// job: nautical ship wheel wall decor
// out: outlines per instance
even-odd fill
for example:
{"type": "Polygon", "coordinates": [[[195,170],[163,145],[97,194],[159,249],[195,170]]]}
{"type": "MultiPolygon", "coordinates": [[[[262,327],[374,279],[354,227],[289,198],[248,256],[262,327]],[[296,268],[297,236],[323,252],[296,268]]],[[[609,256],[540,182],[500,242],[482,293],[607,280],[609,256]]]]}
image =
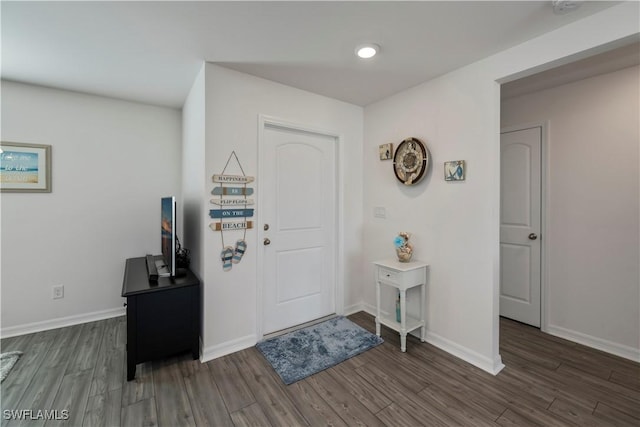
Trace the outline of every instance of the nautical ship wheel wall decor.
{"type": "Polygon", "coordinates": [[[394,172],[397,179],[405,185],[413,185],[419,182],[427,173],[431,162],[429,151],[423,143],[416,138],[411,137],[402,141],[397,148],[394,156],[393,163],[394,172]]]}

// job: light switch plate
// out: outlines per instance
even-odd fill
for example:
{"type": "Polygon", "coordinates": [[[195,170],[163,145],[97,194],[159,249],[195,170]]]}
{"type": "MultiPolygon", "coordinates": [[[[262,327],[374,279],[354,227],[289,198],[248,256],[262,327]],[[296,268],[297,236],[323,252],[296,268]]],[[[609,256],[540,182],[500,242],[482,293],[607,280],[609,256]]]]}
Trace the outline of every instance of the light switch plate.
{"type": "Polygon", "coordinates": [[[374,217],[379,218],[386,218],[386,211],[385,207],[374,207],[374,217]]]}

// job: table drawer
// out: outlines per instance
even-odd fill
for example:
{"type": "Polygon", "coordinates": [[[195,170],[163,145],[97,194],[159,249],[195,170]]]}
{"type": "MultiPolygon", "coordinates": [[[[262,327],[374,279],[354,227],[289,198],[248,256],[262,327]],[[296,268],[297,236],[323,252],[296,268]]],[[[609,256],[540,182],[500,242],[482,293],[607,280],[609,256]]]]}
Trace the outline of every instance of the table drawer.
{"type": "Polygon", "coordinates": [[[402,278],[400,272],[384,268],[385,267],[378,267],[378,280],[387,282],[395,284],[400,284],[402,278]]]}

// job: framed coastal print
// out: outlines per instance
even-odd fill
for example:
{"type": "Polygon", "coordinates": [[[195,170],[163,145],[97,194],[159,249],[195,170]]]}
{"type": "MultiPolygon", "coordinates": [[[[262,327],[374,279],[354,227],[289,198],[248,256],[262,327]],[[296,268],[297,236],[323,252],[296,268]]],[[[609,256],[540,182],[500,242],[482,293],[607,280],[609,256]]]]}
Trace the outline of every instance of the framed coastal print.
{"type": "Polygon", "coordinates": [[[8,142],[0,142],[0,192],[51,192],[51,145],[31,144],[8,142]]]}
{"type": "Polygon", "coordinates": [[[444,163],[444,175],[445,181],[465,181],[465,160],[458,160],[456,161],[448,161],[444,163]]]}
{"type": "Polygon", "coordinates": [[[379,152],[380,160],[388,160],[392,159],[393,155],[393,144],[391,143],[386,143],[388,144],[383,144],[379,146],[379,152]]]}

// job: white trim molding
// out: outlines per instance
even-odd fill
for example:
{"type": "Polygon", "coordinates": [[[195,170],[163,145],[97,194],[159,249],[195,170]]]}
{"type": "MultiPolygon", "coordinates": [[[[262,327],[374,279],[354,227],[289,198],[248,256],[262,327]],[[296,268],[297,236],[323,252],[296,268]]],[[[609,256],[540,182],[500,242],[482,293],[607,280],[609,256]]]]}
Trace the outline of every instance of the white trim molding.
{"type": "Polygon", "coordinates": [[[498,353],[494,361],[476,352],[447,339],[427,330],[427,342],[463,360],[493,375],[497,375],[505,366],[502,362],[501,357],[498,353]]]}
{"type": "Polygon", "coordinates": [[[370,312],[371,308],[370,307],[366,307],[364,302],[361,302],[347,306],[344,307],[344,310],[343,315],[345,316],[349,316],[353,314],[357,313],[361,311],[370,312]]]}
{"type": "Polygon", "coordinates": [[[5,338],[33,333],[70,326],[116,317],[123,316],[127,313],[124,307],[119,308],[104,310],[76,315],[20,325],[2,328],[0,332],[1,338],[5,338]]]}
{"type": "Polygon", "coordinates": [[[226,355],[252,347],[257,343],[256,335],[250,335],[243,337],[212,346],[206,348],[202,348],[202,352],[200,360],[203,363],[226,355]]]}
{"type": "Polygon", "coordinates": [[[553,325],[547,325],[547,333],[574,342],[599,350],[640,363],[640,349],[613,342],[607,340],[557,326],[553,325]]]}
{"type": "MultiPolygon", "coordinates": [[[[431,344],[450,354],[471,364],[493,375],[497,375],[505,366],[502,362],[500,354],[493,360],[465,347],[458,344],[430,331],[427,328],[426,337],[426,341],[431,344]]],[[[375,317],[375,307],[362,302],[365,311],[375,317]]],[[[415,330],[412,334],[419,338],[419,335],[415,335],[415,330]]]]}

